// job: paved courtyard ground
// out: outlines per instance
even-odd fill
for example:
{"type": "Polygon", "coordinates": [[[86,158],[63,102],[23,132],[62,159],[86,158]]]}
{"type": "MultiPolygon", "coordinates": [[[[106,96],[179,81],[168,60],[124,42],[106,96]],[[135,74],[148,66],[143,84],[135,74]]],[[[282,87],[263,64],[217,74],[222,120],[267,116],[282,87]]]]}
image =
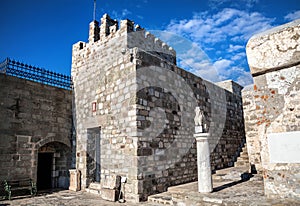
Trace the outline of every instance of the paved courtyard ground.
{"type": "Polygon", "coordinates": [[[7,200],[3,201],[0,201],[0,206],[111,206],[134,205],[132,206],[141,205],[152,205],[147,203],[143,204],[133,204],[113,202],[106,201],[100,198],[99,196],[85,192],[81,191],[77,192],[66,190],[60,190],[62,191],[57,191],[41,193],[34,197],[26,196],[18,197],[14,197],[11,201],[7,200]]]}
{"type": "Polygon", "coordinates": [[[229,168],[220,171],[216,174],[213,175],[213,184],[214,192],[206,194],[201,194],[197,192],[197,182],[194,182],[168,188],[168,191],[160,194],[149,196],[148,202],[138,203],[131,203],[127,202],[123,203],[105,201],[96,195],[81,191],[76,192],[67,190],[59,190],[40,192],[36,197],[24,196],[15,196],[11,201],[7,200],[0,201],[0,206],[120,206],[124,205],[135,206],[139,205],[144,206],[158,206],[163,205],[186,206],[300,206],[300,200],[290,199],[269,199],[264,196],[263,183],[261,176],[251,175],[251,178],[241,179],[240,177],[244,170],[240,170],[237,168],[229,168]]]}
{"type": "Polygon", "coordinates": [[[300,206],[300,201],[289,199],[268,199],[263,196],[262,183],[255,181],[247,181],[245,182],[232,182],[216,187],[215,192],[208,194],[201,194],[197,193],[197,182],[171,188],[168,192],[152,196],[148,202],[138,203],[127,203],[109,202],[102,199],[96,195],[81,191],[77,192],[66,190],[56,191],[39,194],[34,197],[27,196],[19,197],[15,197],[10,201],[6,200],[4,201],[0,201],[0,206],[120,206],[124,205],[135,206],[139,205],[144,206],[174,205],[181,206],[217,206],[226,205],[230,206],[234,205],[245,206],[300,206]]]}

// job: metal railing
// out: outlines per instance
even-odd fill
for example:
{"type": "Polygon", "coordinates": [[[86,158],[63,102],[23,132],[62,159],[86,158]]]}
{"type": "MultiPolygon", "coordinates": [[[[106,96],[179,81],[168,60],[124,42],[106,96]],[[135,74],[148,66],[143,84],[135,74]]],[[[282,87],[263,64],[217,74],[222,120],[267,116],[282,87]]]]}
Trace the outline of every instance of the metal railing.
{"type": "Polygon", "coordinates": [[[11,59],[10,58],[6,58],[3,62],[0,63],[0,73],[6,74],[7,75],[29,80],[40,83],[69,90],[72,90],[72,84],[71,77],[67,75],[65,75],[47,70],[42,68],[40,68],[22,63],[11,59]]]}

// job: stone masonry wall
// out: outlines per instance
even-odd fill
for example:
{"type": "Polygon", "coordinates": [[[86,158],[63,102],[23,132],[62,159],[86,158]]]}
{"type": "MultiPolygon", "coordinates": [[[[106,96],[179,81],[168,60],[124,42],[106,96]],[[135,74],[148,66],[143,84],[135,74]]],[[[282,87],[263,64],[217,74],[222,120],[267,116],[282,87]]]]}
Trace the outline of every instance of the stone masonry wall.
{"type": "MultiPolygon", "coordinates": [[[[79,42],[73,46],[72,69],[72,75],[74,86],[75,105],[74,109],[77,139],[77,155],[76,167],[82,172],[82,188],[86,188],[93,180],[88,176],[89,172],[88,159],[92,154],[88,154],[87,129],[100,128],[100,152],[101,183],[110,175],[119,175],[128,177],[125,186],[126,200],[138,202],[146,199],[148,195],[166,190],[168,186],[189,182],[197,179],[196,146],[193,136],[195,108],[198,104],[205,111],[207,128],[211,132],[210,143],[212,154],[212,166],[214,170],[226,167],[232,166],[238,151],[244,142],[243,118],[241,98],[239,94],[234,94],[200,78],[176,66],[176,54],[174,50],[161,41],[139,27],[134,28],[134,23],[128,20],[122,21],[119,29],[118,23],[110,19],[108,15],[103,15],[100,26],[97,22],[90,23],[90,37],[88,43],[79,42]]],[[[237,87],[231,84],[231,88],[237,87]]]]}
{"type": "Polygon", "coordinates": [[[0,112],[1,116],[0,123],[0,155],[1,163],[0,180],[15,180],[25,178],[31,178],[36,181],[37,176],[38,154],[41,150],[42,146],[48,145],[55,142],[65,145],[66,149],[63,151],[58,148],[54,157],[57,162],[57,167],[53,168],[53,172],[58,174],[53,176],[54,187],[68,187],[68,170],[71,165],[71,149],[72,109],[72,98],[71,91],[57,88],[2,74],[0,74],[0,112]]]}
{"type": "Polygon", "coordinates": [[[88,163],[89,158],[94,155],[88,153],[89,148],[87,140],[88,135],[87,130],[95,128],[100,129],[100,163],[101,175],[100,182],[102,183],[106,176],[115,174],[125,176],[129,179],[126,184],[126,198],[129,200],[138,201],[137,162],[136,156],[137,140],[135,137],[136,129],[135,102],[136,92],[135,75],[133,71],[135,70],[135,65],[132,61],[132,52],[127,49],[126,35],[129,29],[131,29],[130,21],[123,21],[123,26],[118,30],[114,29],[118,26],[106,15],[101,19],[103,29],[100,31],[94,28],[100,25],[96,22],[90,23],[90,39],[89,43],[79,42],[73,46],[72,67],[72,77],[74,85],[74,113],[76,128],[77,143],[76,157],[76,168],[81,171],[81,188],[87,188],[95,180],[89,177],[90,172],[88,163]],[[111,29],[103,27],[105,25],[109,26],[111,29]],[[94,111],[92,104],[96,105],[94,111]],[[100,40],[94,42],[94,39],[100,40]]]}
{"type": "Polygon", "coordinates": [[[262,171],[263,171],[265,194],[269,197],[291,197],[300,199],[300,149],[300,95],[300,20],[295,21],[281,26],[252,37],[247,44],[247,55],[249,64],[254,80],[253,91],[246,91],[244,96],[249,95],[248,100],[244,102],[244,107],[249,107],[248,102],[253,105],[251,109],[245,109],[246,130],[247,138],[251,140],[250,155],[260,154],[262,171]],[[254,132],[249,132],[255,126],[256,128],[254,132]]]}
{"type": "Polygon", "coordinates": [[[197,178],[196,147],[196,143],[193,137],[194,131],[194,125],[195,107],[199,105],[205,113],[207,126],[210,134],[209,141],[211,153],[211,166],[214,171],[225,167],[232,166],[239,150],[245,141],[242,104],[239,90],[238,94],[234,94],[196,76],[184,70],[169,62],[142,50],[138,50],[135,56],[141,62],[137,67],[137,80],[139,89],[137,93],[137,124],[139,133],[137,154],[139,162],[138,169],[139,180],[143,186],[141,193],[143,200],[150,194],[166,191],[169,186],[195,181],[197,178]]]}
{"type": "Polygon", "coordinates": [[[245,129],[247,140],[246,138],[247,144],[247,148],[249,156],[249,160],[251,167],[251,171],[254,173],[258,173],[262,174],[261,158],[260,149],[261,148],[260,141],[257,141],[258,132],[257,129],[257,121],[258,115],[256,112],[257,107],[256,109],[255,99],[253,95],[254,91],[253,89],[253,85],[249,85],[242,90],[243,107],[245,124],[245,129]]]}

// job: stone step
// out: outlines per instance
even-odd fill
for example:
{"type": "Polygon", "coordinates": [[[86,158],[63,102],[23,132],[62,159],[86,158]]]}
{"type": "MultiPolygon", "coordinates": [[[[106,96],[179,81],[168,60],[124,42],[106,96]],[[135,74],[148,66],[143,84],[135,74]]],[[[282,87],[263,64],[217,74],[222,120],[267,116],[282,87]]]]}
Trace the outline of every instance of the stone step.
{"type": "Polygon", "coordinates": [[[242,149],[242,151],[247,152],[248,152],[247,145],[245,145],[242,149]]]}
{"type": "Polygon", "coordinates": [[[242,156],[238,157],[236,162],[242,161],[243,162],[249,162],[249,160],[248,156],[242,156]]]}
{"type": "Polygon", "coordinates": [[[248,152],[246,148],[243,148],[240,153],[240,154],[244,154],[248,155],[248,152]]]}
{"type": "Polygon", "coordinates": [[[90,183],[89,188],[86,189],[86,191],[92,194],[101,195],[101,187],[100,183],[90,183]]]}
{"type": "Polygon", "coordinates": [[[238,172],[237,171],[242,173],[244,172],[248,172],[249,168],[247,167],[228,167],[228,168],[217,170],[216,171],[215,175],[216,174],[227,174],[234,171],[234,172],[238,172]]]}
{"type": "Polygon", "coordinates": [[[248,153],[240,153],[240,157],[243,157],[248,158],[248,156],[249,158],[248,153]]]}
{"type": "Polygon", "coordinates": [[[155,204],[156,205],[173,205],[172,194],[168,192],[163,192],[165,193],[155,194],[157,195],[152,195],[148,197],[148,202],[151,203],[155,204]]]}
{"type": "Polygon", "coordinates": [[[249,167],[249,161],[239,161],[234,163],[234,167],[249,167]]]}
{"type": "Polygon", "coordinates": [[[232,167],[219,170],[216,171],[216,174],[212,175],[213,180],[232,180],[236,181],[241,180],[241,175],[244,174],[249,173],[249,167],[245,167],[245,166],[243,167],[232,167]]]}
{"type": "Polygon", "coordinates": [[[89,187],[90,189],[101,190],[101,184],[99,183],[90,183],[89,187]]]}
{"type": "Polygon", "coordinates": [[[88,188],[84,189],[87,190],[85,191],[92,194],[99,195],[100,197],[101,193],[101,189],[100,191],[98,190],[88,188]]]}
{"type": "Polygon", "coordinates": [[[234,163],[240,162],[249,163],[249,159],[245,157],[238,157],[236,162],[234,163]]]}

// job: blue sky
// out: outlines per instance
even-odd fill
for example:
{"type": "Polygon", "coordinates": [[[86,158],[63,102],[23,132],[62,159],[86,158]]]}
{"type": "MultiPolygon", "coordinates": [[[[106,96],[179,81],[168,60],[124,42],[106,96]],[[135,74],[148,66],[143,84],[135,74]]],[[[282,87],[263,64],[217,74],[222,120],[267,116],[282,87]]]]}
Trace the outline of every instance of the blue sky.
{"type": "MultiPolygon", "coordinates": [[[[243,85],[251,84],[252,79],[250,75],[245,52],[245,46],[249,38],[254,34],[284,23],[300,18],[300,4],[299,0],[219,0],[136,0],[97,0],[96,20],[99,20],[104,13],[108,13],[113,19],[130,19],[148,30],[156,30],[154,32],[176,49],[179,56],[179,66],[212,81],[232,79],[243,85]],[[183,49],[182,45],[178,47],[178,38],[185,41],[188,48],[183,49]],[[176,34],[175,38],[170,38],[170,34],[176,34]]],[[[0,60],[10,57],[30,64],[59,72],[65,74],[70,74],[71,66],[72,45],[78,41],[88,41],[88,24],[93,18],[93,0],[0,0],[0,19],[1,23],[0,42],[0,60]]]]}

